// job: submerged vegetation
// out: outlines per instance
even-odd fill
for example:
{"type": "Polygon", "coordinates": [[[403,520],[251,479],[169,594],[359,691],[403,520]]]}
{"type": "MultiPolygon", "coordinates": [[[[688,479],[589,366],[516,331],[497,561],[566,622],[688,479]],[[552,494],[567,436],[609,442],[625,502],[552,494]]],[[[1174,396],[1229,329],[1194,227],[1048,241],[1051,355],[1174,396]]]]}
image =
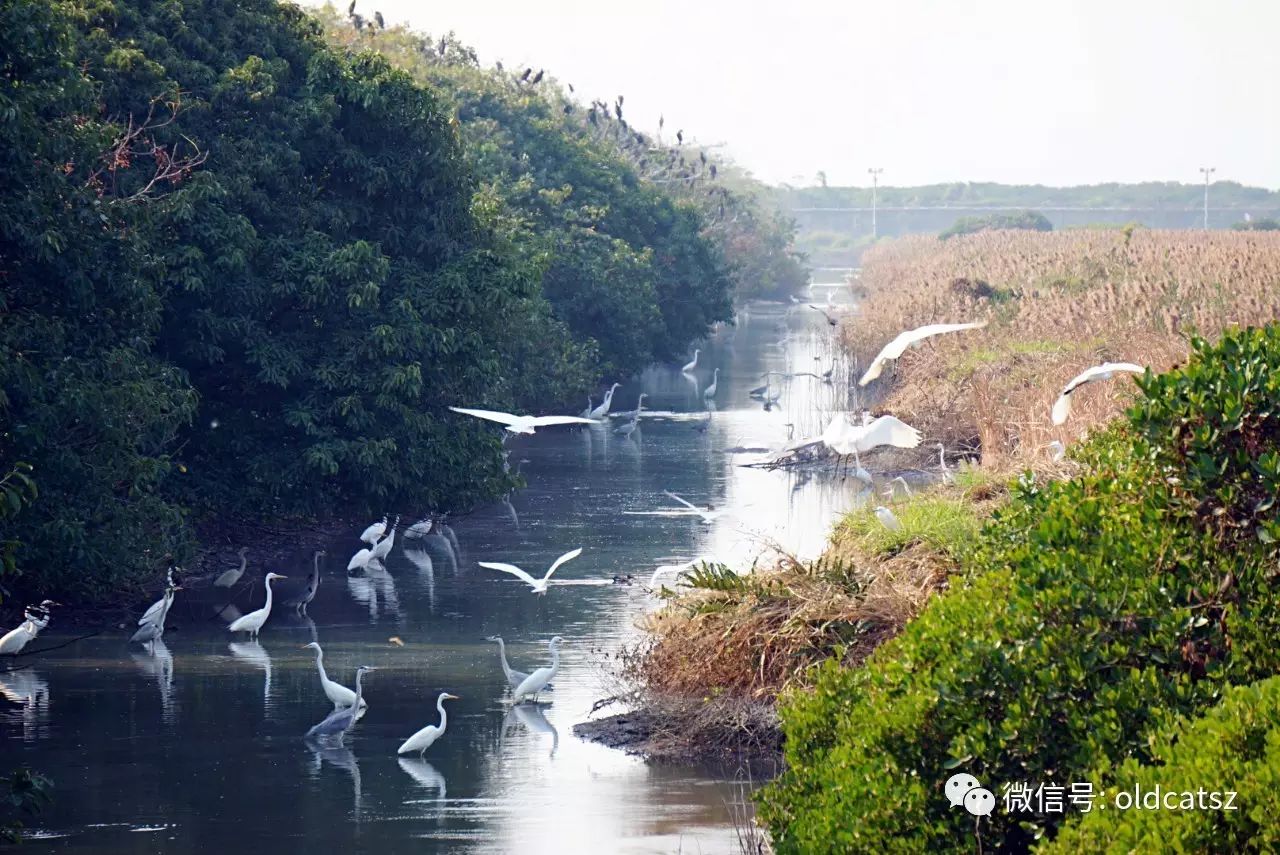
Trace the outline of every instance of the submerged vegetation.
{"type": "Polygon", "coordinates": [[[715,322],[727,320],[745,282],[783,294],[803,284],[803,270],[790,248],[791,225],[767,212],[746,180],[694,154],[658,146],[652,157],[691,174],[669,184],[624,140],[622,116],[591,121],[556,88],[533,89],[503,73],[478,68],[468,47],[399,31],[372,37],[273,0],[232,3],[8,0],[0,5],[0,62],[9,85],[0,96],[0,140],[8,152],[0,171],[0,472],[22,465],[39,492],[6,523],[6,560],[21,571],[11,588],[74,597],[126,591],[193,549],[192,524],[216,511],[280,517],[360,510],[465,507],[510,489],[494,433],[448,416],[445,405],[467,403],[521,412],[579,404],[597,383],[679,355],[715,322]]]}

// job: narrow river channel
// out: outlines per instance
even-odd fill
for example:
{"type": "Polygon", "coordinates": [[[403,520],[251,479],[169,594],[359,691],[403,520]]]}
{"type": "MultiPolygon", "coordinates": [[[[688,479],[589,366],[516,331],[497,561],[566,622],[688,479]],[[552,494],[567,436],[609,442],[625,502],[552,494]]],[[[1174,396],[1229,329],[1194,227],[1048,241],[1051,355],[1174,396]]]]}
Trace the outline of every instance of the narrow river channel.
{"type": "MultiPolygon", "coordinates": [[[[639,392],[648,393],[639,429],[630,440],[603,428],[546,429],[507,443],[529,486],[502,503],[453,521],[458,556],[440,538],[400,539],[382,571],[349,579],[343,568],[360,543],[350,531],[334,535],[309,621],[278,610],[256,641],[230,638],[222,624],[205,620],[178,596],[164,642],[152,656],[122,632],[102,634],[35,658],[32,667],[0,675],[0,738],[6,768],[29,764],[56,781],[55,800],[23,847],[29,852],[174,853],[220,849],[240,855],[337,852],[726,853],[736,849],[732,815],[742,810],[743,791],[725,771],[657,766],[575,737],[571,731],[615,685],[613,653],[639,638],[635,620],[658,603],[644,588],[654,566],[708,555],[742,569],[775,545],[807,557],[819,553],[836,517],[857,502],[856,481],[743,467],[786,442],[789,423],[798,436],[816,434],[833,409],[844,409],[848,375],[837,365],[834,384],[804,375],[781,381],[779,404],[768,409],[747,395],[767,371],[823,373],[833,365],[835,349],[826,319],[809,308],[755,304],[704,346],[695,382],[671,367],[655,368],[617,391],[615,410],[633,409],[639,392]],[[340,748],[313,748],[301,736],[332,709],[320,689],[311,651],[300,648],[314,639],[323,644],[330,676],[350,686],[358,663],[377,667],[364,682],[369,711],[340,748]],[[547,639],[564,637],[562,668],[542,706],[510,708],[492,634],[504,636],[513,667],[528,671],[547,663],[547,639]],[[534,596],[517,580],[475,565],[483,560],[512,562],[540,574],[556,556],[581,545],[584,554],[560,569],[547,597],[534,596]],[[461,697],[449,705],[448,733],[421,758],[397,758],[400,741],[436,718],[436,695],[447,690],[461,697]],[[695,516],[657,513],[673,507],[664,489],[725,513],[708,524],[695,516]],[[702,393],[719,367],[719,384],[708,427],[702,393]],[[631,573],[636,585],[613,584],[613,575],[631,573]]],[[[261,605],[263,568],[249,558],[255,585],[238,599],[244,611],[261,605]]],[[[290,566],[268,568],[303,577],[312,558],[300,549],[290,566]]],[[[55,622],[35,647],[52,646],[72,636],[55,622]]]]}

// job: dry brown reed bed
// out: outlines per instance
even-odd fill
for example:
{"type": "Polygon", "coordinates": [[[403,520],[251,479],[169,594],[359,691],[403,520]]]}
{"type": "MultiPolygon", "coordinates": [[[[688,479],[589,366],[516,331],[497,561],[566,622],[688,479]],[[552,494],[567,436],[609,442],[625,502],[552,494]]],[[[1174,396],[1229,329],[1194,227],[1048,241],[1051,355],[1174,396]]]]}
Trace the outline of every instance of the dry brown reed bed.
{"type": "Polygon", "coordinates": [[[1085,230],[1048,233],[1016,231],[985,232],[944,241],[924,236],[899,239],[875,247],[865,255],[860,284],[868,296],[841,329],[844,345],[864,360],[900,331],[927,323],[985,318],[991,322],[985,330],[937,338],[903,356],[881,382],[889,385],[883,406],[932,436],[956,442],[980,441],[985,465],[1039,465],[1048,460],[1043,447],[1054,438],[1069,443],[1120,413],[1133,394],[1128,380],[1090,385],[1076,393],[1072,419],[1059,429],[1051,425],[1048,412],[1061,386],[1081,369],[1105,360],[1137,362],[1163,372],[1186,357],[1190,333],[1216,338],[1228,326],[1258,324],[1280,318],[1280,233],[1164,231],[1137,230],[1085,230]]]}

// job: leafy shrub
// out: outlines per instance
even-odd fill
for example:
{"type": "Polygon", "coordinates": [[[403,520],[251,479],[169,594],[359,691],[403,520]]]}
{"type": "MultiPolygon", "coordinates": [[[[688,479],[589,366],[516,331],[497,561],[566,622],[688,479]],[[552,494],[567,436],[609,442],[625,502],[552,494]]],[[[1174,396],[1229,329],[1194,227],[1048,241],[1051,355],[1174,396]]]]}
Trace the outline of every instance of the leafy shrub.
{"type": "Polygon", "coordinates": [[[939,240],[946,240],[952,237],[990,230],[1017,230],[1052,231],[1053,225],[1045,216],[1037,212],[1028,210],[1015,214],[993,214],[985,216],[965,217],[960,218],[949,228],[939,234],[939,240]]]}
{"type": "MultiPolygon", "coordinates": [[[[1093,767],[1153,759],[1150,735],[1177,714],[1193,714],[1216,701],[1224,683],[1247,683],[1280,671],[1280,651],[1273,645],[1280,594],[1274,582],[1274,547],[1221,520],[1244,518],[1253,486],[1266,476],[1235,453],[1250,448],[1261,462],[1278,450],[1280,432],[1258,429],[1280,405],[1280,352],[1274,329],[1231,332],[1217,348],[1200,341],[1189,366],[1144,384],[1146,397],[1121,424],[1077,450],[1085,475],[1041,488],[1026,479],[984,530],[969,561],[972,573],[855,671],[827,662],[812,693],[794,695],[783,710],[789,771],[764,793],[763,815],[772,827],[779,852],[971,850],[972,818],[950,810],[940,788],[952,770],[961,769],[987,782],[1083,780],[1093,767]],[[1189,489],[1203,489],[1219,499],[1208,510],[1188,501],[1189,489]]],[[[1058,818],[1023,824],[997,811],[982,836],[1008,850],[1025,849],[1058,818]]]]}
{"type": "Polygon", "coordinates": [[[1131,758],[1103,776],[1094,775],[1096,791],[1140,788],[1142,793],[1160,792],[1235,791],[1234,810],[1102,810],[1094,809],[1068,822],[1052,842],[1036,850],[1043,853],[1176,851],[1181,852],[1274,852],[1280,850],[1280,828],[1274,820],[1280,813],[1280,678],[1271,678],[1249,686],[1228,688],[1221,702],[1199,718],[1183,718],[1161,732],[1151,750],[1154,764],[1143,764],[1131,758]]]}

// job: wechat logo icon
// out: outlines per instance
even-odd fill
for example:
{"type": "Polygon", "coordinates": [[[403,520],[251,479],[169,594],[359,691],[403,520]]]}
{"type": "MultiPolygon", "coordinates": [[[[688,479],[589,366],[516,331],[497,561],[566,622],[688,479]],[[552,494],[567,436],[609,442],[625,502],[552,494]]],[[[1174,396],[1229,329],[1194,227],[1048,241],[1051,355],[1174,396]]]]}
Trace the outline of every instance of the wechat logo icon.
{"type": "Polygon", "coordinates": [[[973,776],[966,773],[959,773],[949,778],[945,785],[945,793],[952,808],[962,805],[974,817],[988,816],[993,812],[995,805],[995,798],[992,792],[982,787],[979,781],[973,776]]]}

